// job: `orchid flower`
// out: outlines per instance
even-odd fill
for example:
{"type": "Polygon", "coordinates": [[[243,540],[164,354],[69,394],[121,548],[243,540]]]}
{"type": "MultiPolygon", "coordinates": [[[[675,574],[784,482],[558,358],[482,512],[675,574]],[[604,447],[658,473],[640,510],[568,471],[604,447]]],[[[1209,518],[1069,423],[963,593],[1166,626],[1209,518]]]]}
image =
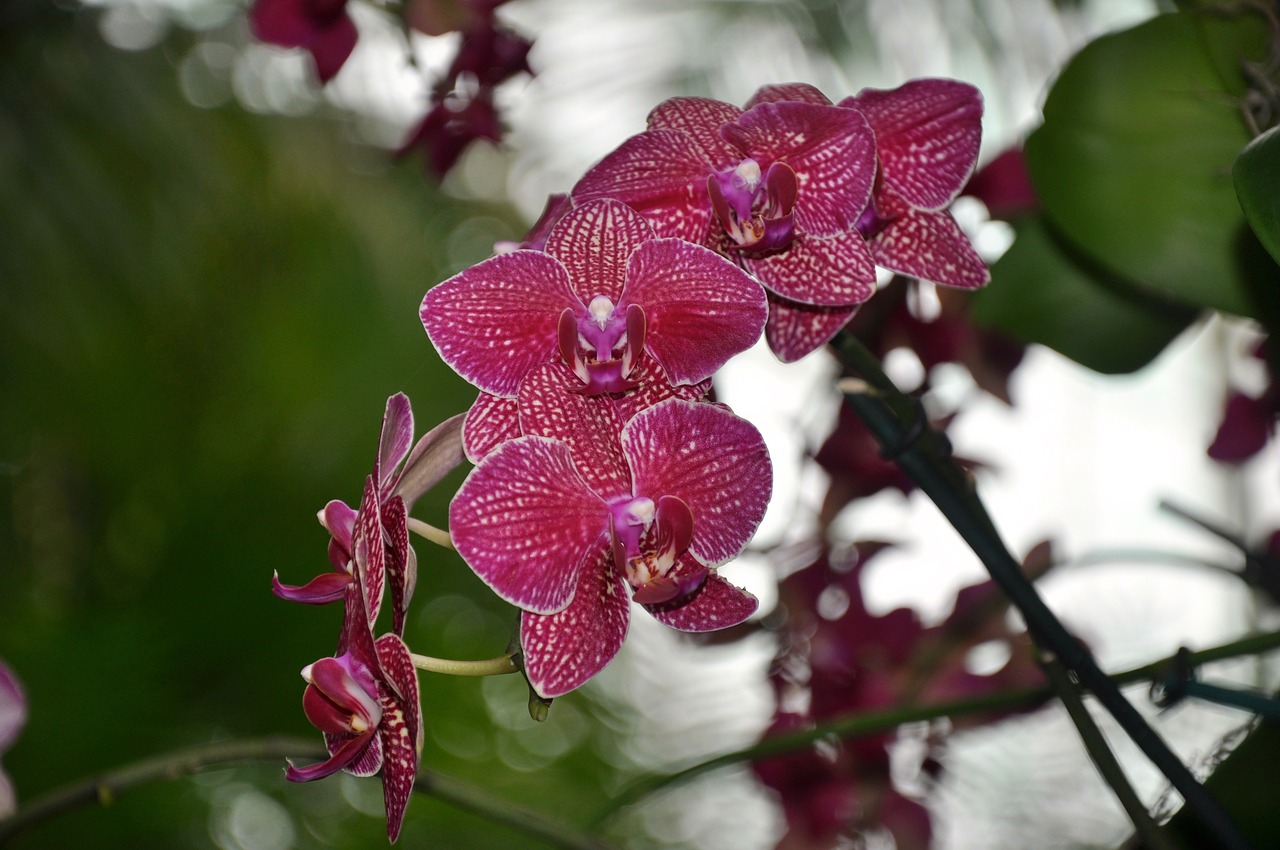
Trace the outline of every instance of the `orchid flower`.
{"type": "Polygon", "coordinates": [[[622,427],[615,407],[581,396],[570,396],[570,407],[523,416],[530,428],[555,437],[531,434],[503,443],[472,471],[450,506],[450,532],[462,558],[499,596],[525,610],[520,632],[526,672],[537,693],[550,698],[578,688],[606,665],[619,650],[628,627],[632,597],[660,621],[683,631],[709,631],[740,623],[756,609],[756,599],[718,576],[715,569],[741,552],[762,518],[771,488],[771,470],[764,442],[753,426],[718,405],[669,399],[639,412],[622,427]]]}
{"type": "Polygon", "coordinates": [[[287,48],[304,48],[310,53],[321,85],[326,83],[336,75],[354,50],[358,35],[355,25],[347,11],[347,0],[256,0],[249,14],[250,25],[255,39],[287,48]]]}

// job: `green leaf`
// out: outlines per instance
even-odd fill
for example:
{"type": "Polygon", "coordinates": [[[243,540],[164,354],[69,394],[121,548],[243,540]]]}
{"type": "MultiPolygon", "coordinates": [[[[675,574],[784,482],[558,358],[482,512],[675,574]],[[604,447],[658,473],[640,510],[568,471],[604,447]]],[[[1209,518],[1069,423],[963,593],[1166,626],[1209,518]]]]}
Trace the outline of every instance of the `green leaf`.
{"type": "Polygon", "coordinates": [[[1242,261],[1244,224],[1229,181],[1229,166],[1249,138],[1236,106],[1244,88],[1239,61],[1262,54],[1266,30],[1258,15],[1226,19],[1192,14],[1169,14],[1088,44],[1067,66],[1046,99],[1043,125],[1029,137],[1026,147],[1028,167],[1047,214],[1062,234],[1109,268],[1149,290],[1193,304],[1250,316],[1254,311],[1247,292],[1258,269],[1242,261]]]}
{"type": "Polygon", "coordinates": [[[1088,259],[1057,235],[1045,220],[1034,218],[1019,222],[1017,238],[1011,248],[992,267],[992,284],[973,295],[973,319],[980,325],[997,327],[1026,342],[1040,343],[1095,371],[1110,374],[1133,372],[1150,362],[1193,320],[1197,311],[1135,293],[1133,285],[1088,259]]]}
{"type": "Polygon", "coordinates": [[[1276,127],[1255,139],[1239,154],[1232,170],[1234,186],[1240,205],[1251,228],[1276,261],[1280,263],[1280,127],[1276,127]]]}

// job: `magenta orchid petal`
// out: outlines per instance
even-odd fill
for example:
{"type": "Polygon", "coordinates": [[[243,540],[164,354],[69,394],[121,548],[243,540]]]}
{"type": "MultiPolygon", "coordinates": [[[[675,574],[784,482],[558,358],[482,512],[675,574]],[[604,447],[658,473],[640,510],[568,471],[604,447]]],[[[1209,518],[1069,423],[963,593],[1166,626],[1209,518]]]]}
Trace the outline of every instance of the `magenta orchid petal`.
{"type": "Polygon", "coordinates": [[[476,464],[495,449],[507,441],[520,436],[517,400],[482,392],[467,412],[462,431],[463,447],[468,460],[476,464]]]}
{"type": "Polygon", "coordinates": [[[1275,430],[1275,413],[1265,398],[1255,398],[1240,391],[1232,391],[1227,398],[1222,419],[1208,451],[1209,457],[1219,462],[1239,464],[1253,457],[1266,446],[1275,430]]]}
{"type": "Polygon", "coordinates": [[[279,598],[298,603],[314,605],[324,605],[343,599],[353,577],[347,572],[329,572],[316,577],[303,586],[287,585],[279,581],[278,572],[272,576],[272,592],[279,598]]]}
{"type": "Polygon", "coordinates": [[[711,379],[693,384],[672,385],[656,362],[650,357],[642,357],[631,376],[638,384],[634,390],[611,397],[623,424],[640,411],[671,398],[678,398],[689,401],[703,401],[711,391],[711,379]]]}
{"type": "Polygon", "coordinates": [[[526,674],[535,691],[544,698],[558,697],[579,687],[605,667],[617,654],[628,631],[630,616],[630,598],[625,585],[613,568],[613,557],[608,547],[602,544],[593,551],[579,577],[573,600],[563,611],[547,616],[526,611],[522,616],[520,637],[526,674]]]}
{"type": "Polygon", "coordinates": [[[647,320],[646,348],[651,356],[660,364],[673,384],[695,384],[709,377],[731,357],[749,348],[759,339],[768,312],[763,289],[750,276],[714,252],[677,239],[659,239],[644,243],[631,258],[623,300],[643,306],[647,320]]]}
{"type": "Polygon", "coordinates": [[[795,239],[787,250],[757,257],[743,256],[743,265],[770,291],[791,301],[825,307],[846,306],[862,302],[874,294],[876,282],[875,260],[871,249],[859,231],[851,229],[826,237],[803,235],[795,239]]]}
{"type": "Polygon", "coordinates": [[[855,111],[836,107],[794,102],[761,103],[746,112],[735,123],[725,125],[720,132],[730,143],[763,166],[780,159],[794,170],[799,184],[799,201],[795,210],[796,223],[809,234],[832,235],[851,228],[869,201],[875,177],[876,139],[865,118],[855,111]]]}
{"type": "Polygon", "coordinates": [[[391,590],[393,618],[393,631],[397,636],[404,633],[408,606],[416,586],[417,572],[417,562],[416,555],[410,545],[407,521],[408,517],[404,501],[398,496],[394,496],[383,506],[382,521],[385,544],[385,573],[391,590]]]}
{"type": "Polygon", "coordinates": [[[894,219],[869,241],[877,264],[896,272],[943,285],[967,289],[981,288],[990,281],[989,269],[976,252],[949,212],[927,212],[913,209],[894,219]]]}
{"type": "Polygon", "coordinates": [[[527,436],[505,443],[474,468],[449,506],[449,528],[456,549],[471,568],[503,599],[528,611],[549,615],[564,608],[572,599],[584,562],[608,533],[609,513],[602,499],[590,489],[577,472],[567,444],[541,437],[527,436]]]}
{"type": "Polygon", "coordinates": [[[875,133],[883,182],[915,207],[926,210],[940,210],[954,199],[972,173],[978,157],[983,106],[981,94],[973,85],[950,79],[921,79],[910,81],[893,90],[865,89],[856,96],[841,101],[839,106],[855,108],[866,116],[875,133]]]}
{"type": "Polygon", "coordinates": [[[380,691],[382,718],[378,731],[383,757],[382,773],[385,806],[389,840],[394,843],[399,835],[408,801],[415,781],[422,742],[422,719],[416,671],[408,649],[398,636],[389,633],[376,640],[376,651],[385,681],[380,691]]]}
{"type": "Polygon", "coordinates": [[[330,560],[336,570],[345,570],[350,559],[352,540],[357,512],[340,500],[330,500],[318,514],[318,521],[331,536],[330,560]]]}
{"type": "Polygon", "coordinates": [[[688,551],[704,565],[716,566],[740,554],[762,519],[772,489],[772,469],[764,440],[752,424],[717,406],[672,399],[641,412],[628,423],[622,433],[623,450],[631,467],[635,495],[655,498],[670,494],[687,503],[694,515],[694,535],[688,551]]]}
{"type": "Polygon", "coordinates": [[[8,665],[0,660],[0,753],[10,748],[16,740],[26,723],[27,717],[27,699],[17,677],[8,665]]]}
{"type": "Polygon", "coordinates": [[[402,497],[408,512],[421,496],[437,484],[449,473],[460,465],[464,457],[462,432],[465,414],[456,414],[437,425],[422,436],[414,446],[405,462],[391,495],[402,497]]]}
{"type": "MultiPolygon", "coordinates": [[[[386,579],[386,560],[381,513],[374,479],[372,475],[367,478],[356,520],[352,543],[352,556],[359,585],[363,590],[367,623],[372,624],[376,622],[381,608],[386,579]]],[[[372,625],[365,625],[365,631],[369,629],[372,625]]]]}
{"type": "Polygon", "coordinates": [[[533,366],[556,357],[556,328],[563,309],[586,310],[573,292],[565,266],[551,256],[535,251],[520,251],[493,257],[433,287],[424,298],[420,313],[425,329],[443,360],[464,378],[485,392],[509,398],[515,397],[521,379],[533,366]]]}
{"type": "Polygon", "coordinates": [[[618,200],[602,199],[583,203],[563,216],[548,236],[546,252],[560,261],[568,271],[572,287],[583,304],[589,304],[595,296],[603,295],[617,305],[624,286],[628,257],[644,242],[655,238],[654,230],[644,217],[618,200]]]}
{"type": "Polygon", "coordinates": [[[518,398],[520,428],[523,434],[551,438],[564,442],[569,447],[574,465],[582,479],[595,493],[606,499],[630,493],[630,477],[618,437],[624,424],[614,405],[608,401],[575,393],[576,377],[570,369],[559,363],[547,363],[531,371],[522,384],[518,398]]]}
{"type": "Polygon", "coordinates": [[[668,603],[645,606],[646,610],[658,621],[672,628],[687,632],[705,632],[726,628],[743,622],[757,610],[759,603],[755,596],[737,587],[713,572],[707,576],[705,582],[691,594],[668,603]]]}
{"type": "Polygon", "coordinates": [[[319,80],[323,85],[335,76],[354,50],[359,35],[354,23],[347,13],[345,0],[258,0],[250,12],[250,24],[254,36],[262,41],[280,46],[305,48],[312,55],[319,80]]]}
{"type": "Polygon", "coordinates": [[[702,245],[708,240],[712,218],[706,198],[706,179],[712,170],[699,146],[688,134],[671,130],[653,130],[631,137],[589,170],[574,187],[571,197],[579,204],[602,198],[618,199],[645,216],[661,235],[681,238],[702,245]]]}
{"type": "Polygon", "coordinates": [[[859,305],[846,305],[826,307],[808,305],[769,295],[769,314],[764,335],[771,350],[784,363],[794,362],[826,345],[849,321],[857,311],[859,305]]]}
{"type": "Polygon", "coordinates": [[[331,757],[323,762],[299,768],[289,761],[285,779],[295,782],[306,782],[320,779],[344,769],[356,776],[373,776],[381,766],[381,745],[375,733],[371,731],[360,736],[345,736],[330,749],[331,757]],[[369,771],[368,766],[374,762],[378,764],[369,771]]]}
{"type": "Polygon", "coordinates": [[[378,484],[380,497],[385,498],[389,495],[401,462],[407,457],[413,444],[414,421],[409,399],[404,393],[397,393],[387,399],[378,446],[378,452],[374,474],[378,484]]]}
{"type": "Polygon", "coordinates": [[[831,106],[831,102],[823,93],[813,86],[805,83],[787,83],[779,84],[765,85],[758,90],[747,103],[747,111],[760,103],[791,101],[807,103],[816,105],[831,106]]]}
{"type": "Polygon", "coordinates": [[[698,151],[700,160],[716,169],[735,165],[742,156],[717,131],[721,125],[737,120],[742,114],[742,110],[731,104],[707,98],[691,97],[674,97],[663,102],[650,111],[646,124],[650,131],[667,130],[678,131],[693,141],[698,151]]]}

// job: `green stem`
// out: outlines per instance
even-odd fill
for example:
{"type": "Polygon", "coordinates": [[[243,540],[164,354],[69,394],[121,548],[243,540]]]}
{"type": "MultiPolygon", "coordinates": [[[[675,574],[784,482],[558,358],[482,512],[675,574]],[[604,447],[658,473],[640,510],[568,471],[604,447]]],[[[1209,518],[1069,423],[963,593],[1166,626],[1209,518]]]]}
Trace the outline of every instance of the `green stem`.
{"type": "Polygon", "coordinates": [[[1186,805],[1228,850],[1244,850],[1251,847],[1227,813],[1096,664],[1090,652],[1062,624],[1021,571],[977,495],[971,479],[951,458],[947,439],[922,421],[922,410],[887,378],[875,357],[848,331],[839,334],[832,344],[843,363],[869,384],[869,392],[845,395],[846,402],[925,495],[931,499],[982,562],[994,580],[1022,615],[1034,640],[1075,674],[1078,681],[1093,693],[1134,742],[1182,796],[1186,805]]]}
{"type": "Polygon", "coordinates": [[[447,531],[435,527],[425,522],[409,516],[407,523],[408,529],[419,536],[446,549],[455,550],[451,537],[447,531]]]}
{"type": "Polygon", "coordinates": [[[552,821],[534,810],[490,794],[475,787],[437,773],[424,770],[418,773],[414,791],[430,795],[459,809],[470,812],[490,822],[503,825],[563,850],[610,850],[610,845],[593,836],[552,821]]]}
{"type": "Polygon", "coordinates": [[[1150,850],[1177,850],[1171,839],[1161,831],[1136,793],[1098,726],[1084,704],[1076,685],[1065,668],[1050,656],[1040,659],[1051,686],[1070,716],[1093,763],[1126,812],[1136,831],[1150,850]]]}
{"type": "Polygon", "coordinates": [[[469,661],[442,659],[411,653],[410,656],[415,667],[421,670],[449,675],[479,677],[519,672],[519,668],[513,660],[512,653],[490,659],[469,661]]]}
{"type": "MultiPolygon", "coordinates": [[[[598,825],[622,809],[665,787],[685,782],[719,768],[803,750],[820,740],[834,738],[855,738],[889,731],[905,723],[928,721],[940,718],[995,712],[1005,712],[1022,707],[1035,707],[1054,695],[1051,689],[1043,687],[1019,689],[951,702],[920,706],[902,706],[880,711],[855,713],[824,722],[810,729],[770,736],[748,747],[727,753],[669,774],[653,774],[639,778],[620,792],[597,816],[594,823],[598,825]]],[[[1191,661],[1197,665],[1280,649],[1280,631],[1249,637],[1189,654],[1191,661]]],[[[1148,682],[1164,674],[1175,656],[1115,674],[1111,678],[1118,685],[1148,682]]]]}

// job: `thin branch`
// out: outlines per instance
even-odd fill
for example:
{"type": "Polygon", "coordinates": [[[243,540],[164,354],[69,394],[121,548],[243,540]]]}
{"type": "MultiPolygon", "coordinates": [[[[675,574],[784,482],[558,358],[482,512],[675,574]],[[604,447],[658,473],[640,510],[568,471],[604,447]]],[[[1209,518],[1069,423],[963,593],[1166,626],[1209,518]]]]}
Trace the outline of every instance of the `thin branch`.
{"type": "Polygon", "coordinates": [[[447,531],[433,526],[421,520],[409,516],[407,520],[407,526],[409,530],[421,537],[444,548],[451,550],[455,549],[451,537],[447,531]]]}
{"type": "Polygon", "coordinates": [[[421,670],[449,675],[479,677],[520,672],[520,667],[514,662],[512,653],[489,659],[470,661],[443,659],[411,653],[410,656],[415,667],[421,670]]]}

